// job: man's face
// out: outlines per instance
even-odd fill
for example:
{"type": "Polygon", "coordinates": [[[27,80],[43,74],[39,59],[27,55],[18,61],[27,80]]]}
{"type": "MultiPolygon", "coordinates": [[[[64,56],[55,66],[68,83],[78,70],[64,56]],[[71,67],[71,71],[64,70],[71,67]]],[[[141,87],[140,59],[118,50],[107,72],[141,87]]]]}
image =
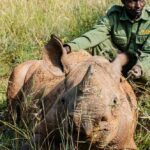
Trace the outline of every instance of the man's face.
{"type": "Polygon", "coordinates": [[[146,0],[122,0],[122,4],[123,3],[125,8],[127,12],[127,13],[131,19],[137,19],[142,13],[143,7],[144,7],[146,2],[144,1],[146,0]]]}

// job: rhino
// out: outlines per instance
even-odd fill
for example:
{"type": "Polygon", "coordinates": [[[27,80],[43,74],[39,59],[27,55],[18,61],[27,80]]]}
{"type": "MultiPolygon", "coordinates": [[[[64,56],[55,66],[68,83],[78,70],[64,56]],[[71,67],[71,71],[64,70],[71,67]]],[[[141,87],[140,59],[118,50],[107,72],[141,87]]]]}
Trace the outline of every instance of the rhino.
{"type": "MultiPolygon", "coordinates": [[[[118,56],[112,63],[103,57],[99,56],[92,56],[84,51],[67,54],[63,47],[63,44],[56,37],[52,37],[50,41],[44,50],[43,60],[37,61],[30,61],[18,66],[10,78],[10,84],[7,91],[9,107],[11,111],[16,110],[16,106],[21,105],[25,100],[29,101],[30,97],[32,97],[31,104],[31,109],[35,103],[37,108],[38,113],[42,108],[42,114],[38,123],[35,128],[32,140],[38,146],[43,147],[43,149],[52,149],[49,144],[45,143],[48,141],[55,141],[56,149],[60,149],[60,143],[62,143],[62,133],[64,134],[63,141],[67,141],[68,137],[70,137],[75,149],[84,150],[91,149],[95,150],[108,149],[124,149],[133,150],[137,148],[134,139],[134,134],[137,122],[137,103],[135,95],[132,88],[126,80],[121,76],[121,70],[124,63],[118,56]],[[23,90],[25,97],[19,92],[23,90]],[[21,76],[21,78],[16,78],[21,76]]],[[[22,150],[26,149],[30,149],[28,144],[22,145],[22,150]]],[[[25,107],[28,109],[29,106],[25,107]]]]}

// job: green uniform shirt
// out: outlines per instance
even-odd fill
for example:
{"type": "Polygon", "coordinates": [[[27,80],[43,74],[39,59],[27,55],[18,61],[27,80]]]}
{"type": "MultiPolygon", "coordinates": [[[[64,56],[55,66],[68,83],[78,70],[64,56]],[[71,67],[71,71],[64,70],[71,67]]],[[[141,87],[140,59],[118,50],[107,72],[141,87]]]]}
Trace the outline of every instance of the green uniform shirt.
{"type": "Polygon", "coordinates": [[[102,55],[111,60],[111,59],[115,57],[119,50],[120,51],[124,51],[130,53],[136,57],[138,58],[138,62],[141,66],[145,75],[150,79],[150,25],[150,7],[145,6],[139,19],[133,22],[127,15],[125,10],[124,7],[115,5],[109,9],[106,15],[102,18],[99,21],[93,28],[93,29],[84,34],[80,37],[68,43],[67,43],[71,48],[73,51],[77,51],[81,49],[85,49],[87,50],[94,55],[102,55]]]}

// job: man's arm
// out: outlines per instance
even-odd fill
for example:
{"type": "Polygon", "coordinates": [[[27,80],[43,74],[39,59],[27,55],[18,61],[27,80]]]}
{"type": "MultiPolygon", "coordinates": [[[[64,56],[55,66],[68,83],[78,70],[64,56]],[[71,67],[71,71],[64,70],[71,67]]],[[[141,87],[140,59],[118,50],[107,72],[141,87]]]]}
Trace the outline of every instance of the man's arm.
{"type": "Polygon", "coordinates": [[[75,50],[84,49],[88,49],[94,47],[100,43],[104,41],[109,38],[110,34],[111,26],[110,28],[109,18],[106,16],[101,19],[100,20],[97,24],[97,25],[94,26],[93,29],[87,32],[80,37],[75,39],[72,41],[66,44],[69,44],[71,48],[71,49],[75,50]]]}
{"type": "Polygon", "coordinates": [[[91,54],[96,55],[103,55],[107,58],[112,57],[112,58],[116,56],[116,49],[117,49],[113,44],[111,40],[111,27],[110,20],[107,14],[106,16],[101,19],[100,20],[93,28],[93,29],[87,32],[80,37],[75,39],[72,41],[68,43],[67,43],[70,47],[72,51],[77,51],[81,49],[85,49],[91,53],[91,54]]]}

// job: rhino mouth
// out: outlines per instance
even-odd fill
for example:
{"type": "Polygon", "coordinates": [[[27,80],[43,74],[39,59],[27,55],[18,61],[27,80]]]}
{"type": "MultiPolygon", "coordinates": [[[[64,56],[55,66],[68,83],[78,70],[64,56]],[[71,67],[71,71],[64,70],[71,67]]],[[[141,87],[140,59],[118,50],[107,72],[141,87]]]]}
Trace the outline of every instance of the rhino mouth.
{"type": "Polygon", "coordinates": [[[99,150],[103,149],[102,150],[109,148],[110,148],[109,143],[110,142],[105,139],[101,140],[103,139],[100,140],[95,142],[93,141],[88,141],[89,144],[93,146],[92,147],[96,150],[98,149],[99,150]]]}
{"type": "Polygon", "coordinates": [[[103,147],[104,146],[105,146],[107,145],[103,143],[108,143],[106,141],[108,140],[106,140],[108,136],[109,136],[111,132],[110,129],[106,128],[108,129],[100,129],[102,130],[92,132],[90,135],[85,135],[86,137],[86,141],[91,143],[94,144],[99,145],[103,147]]]}
{"type": "Polygon", "coordinates": [[[92,133],[94,134],[90,136],[85,136],[87,135],[83,134],[83,132],[80,132],[80,134],[79,138],[76,142],[82,145],[82,144],[86,144],[92,147],[92,149],[97,150],[103,150],[108,147],[108,145],[110,141],[107,140],[108,135],[109,137],[110,131],[109,129],[104,129],[106,130],[101,130],[96,133],[92,133]]]}
{"type": "Polygon", "coordinates": [[[117,148],[117,146],[113,144],[109,144],[107,141],[103,141],[103,142],[96,143],[95,146],[98,150],[111,150],[109,149],[116,150],[117,148]]]}
{"type": "Polygon", "coordinates": [[[107,126],[106,128],[100,129],[92,132],[91,136],[87,137],[86,140],[89,144],[92,144],[95,148],[95,150],[97,149],[99,150],[103,149],[103,150],[108,148],[108,150],[111,146],[108,144],[112,141],[112,137],[111,135],[113,132],[112,128],[111,128],[107,126]]]}

